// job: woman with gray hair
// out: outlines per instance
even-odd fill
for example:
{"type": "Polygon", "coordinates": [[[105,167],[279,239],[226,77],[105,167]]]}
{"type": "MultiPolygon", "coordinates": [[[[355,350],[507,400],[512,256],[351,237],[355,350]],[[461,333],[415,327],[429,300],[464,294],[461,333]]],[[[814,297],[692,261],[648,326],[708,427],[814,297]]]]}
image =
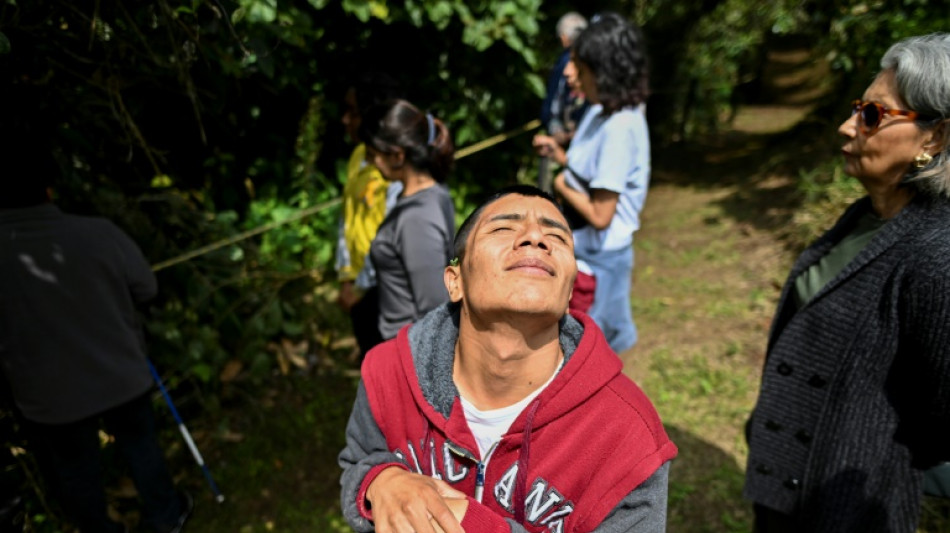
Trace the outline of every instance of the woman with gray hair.
{"type": "Polygon", "coordinates": [[[950,128],[950,33],[908,38],[892,46],[882,59],[880,71],[840,128],[845,172],[861,181],[868,195],[851,205],[834,226],[800,255],[786,282],[771,329],[759,399],[747,426],[749,452],[744,495],[755,503],[757,533],[810,532],[912,533],[919,519],[924,469],[950,458],[950,443],[945,439],[950,423],[950,128]]]}

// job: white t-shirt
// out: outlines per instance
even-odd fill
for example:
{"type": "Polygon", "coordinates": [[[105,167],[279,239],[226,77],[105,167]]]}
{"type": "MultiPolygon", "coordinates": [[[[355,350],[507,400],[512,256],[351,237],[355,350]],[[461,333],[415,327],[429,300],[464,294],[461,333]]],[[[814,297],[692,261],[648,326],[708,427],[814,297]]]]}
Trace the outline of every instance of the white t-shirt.
{"type": "Polygon", "coordinates": [[[578,190],[593,189],[605,189],[619,194],[616,212],[609,226],[603,230],[597,230],[589,225],[574,232],[575,248],[580,254],[622,249],[632,244],[633,234],[640,226],[639,214],[645,202],[650,174],[650,143],[644,105],[624,108],[605,118],[602,114],[603,108],[599,103],[590,107],[581,119],[567,153],[569,172],[565,173],[567,184],[578,190]],[[584,182],[585,187],[578,186],[577,181],[584,182]]]}
{"type": "Polygon", "coordinates": [[[487,460],[487,456],[494,446],[508,430],[520,413],[551,383],[558,372],[554,372],[547,382],[523,399],[512,405],[496,409],[484,411],[478,409],[464,397],[460,395],[463,411],[468,425],[474,436],[479,448],[479,455],[483,462],[487,460]]]}

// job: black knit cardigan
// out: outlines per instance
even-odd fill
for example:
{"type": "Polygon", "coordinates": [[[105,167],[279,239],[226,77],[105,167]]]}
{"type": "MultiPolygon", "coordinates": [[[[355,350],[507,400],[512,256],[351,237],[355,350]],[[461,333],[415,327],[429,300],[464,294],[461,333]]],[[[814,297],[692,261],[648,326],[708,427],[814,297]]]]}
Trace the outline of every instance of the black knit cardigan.
{"type": "Polygon", "coordinates": [[[759,397],[748,426],[749,452],[744,495],[756,503],[791,516],[802,532],[914,533],[919,516],[922,470],[940,460],[950,459],[950,203],[918,195],[900,214],[886,224],[871,241],[847,266],[803,307],[794,309],[794,280],[852,230],[859,217],[871,208],[867,196],[853,204],[830,230],[801,254],[786,281],[771,330],[759,397]]]}

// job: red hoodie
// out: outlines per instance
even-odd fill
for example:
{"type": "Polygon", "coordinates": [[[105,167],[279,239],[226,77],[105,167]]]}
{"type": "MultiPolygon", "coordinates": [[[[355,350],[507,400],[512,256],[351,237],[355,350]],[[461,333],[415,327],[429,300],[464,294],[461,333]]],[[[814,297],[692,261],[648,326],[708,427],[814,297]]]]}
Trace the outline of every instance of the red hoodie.
{"type": "Polygon", "coordinates": [[[359,483],[355,502],[348,500],[346,471],[343,478],[345,510],[354,503],[364,519],[372,519],[365,505],[365,490],[382,469],[394,465],[445,480],[453,487],[474,498],[480,466],[484,468],[483,495],[479,504],[472,498],[461,526],[469,533],[512,530],[506,518],[522,525],[528,531],[593,531],[621,501],[676,455],[677,449],[669,439],[654,408],[640,389],[621,372],[622,364],[591,319],[582,313],[562,320],[561,339],[566,361],[556,377],[513,423],[487,461],[481,463],[475,439],[469,429],[451,375],[456,335],[451,305],[441,306],[415,325],[401,330],[397,337],[370,352],[361,370],[365,395],[376,428],[355,428],[356,411],[348,428],[348,447],[340,456],[345,469],[382,450],[366,450],[365,443],[360,443],[360,433],[380,431],[391,460],[376,458],[359,483]]]}

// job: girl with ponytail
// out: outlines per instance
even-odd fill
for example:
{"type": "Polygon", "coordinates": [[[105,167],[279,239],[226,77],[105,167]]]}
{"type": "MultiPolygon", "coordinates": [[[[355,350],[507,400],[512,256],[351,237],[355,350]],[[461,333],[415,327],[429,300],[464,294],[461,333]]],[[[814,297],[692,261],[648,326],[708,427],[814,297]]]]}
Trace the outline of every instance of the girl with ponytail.
{"type": "Polygon", "coordinates": [[[454,148],[449,131],[443,122],[404,100],[393,100],[369,109],[361,121],[360,137],[366,144],[368,161],[376,166],[387,180],[402,182],[403,191],[379,228],[370,250],[370,257],[376,270],[379,290],[379,330],[383,339],[393,338],[402,327],[414,321],[449,298],[442,277],[443,270],[451,258],[455,216],[454,207],[447,188],[444,184],[454,160],[454,148]]]}

